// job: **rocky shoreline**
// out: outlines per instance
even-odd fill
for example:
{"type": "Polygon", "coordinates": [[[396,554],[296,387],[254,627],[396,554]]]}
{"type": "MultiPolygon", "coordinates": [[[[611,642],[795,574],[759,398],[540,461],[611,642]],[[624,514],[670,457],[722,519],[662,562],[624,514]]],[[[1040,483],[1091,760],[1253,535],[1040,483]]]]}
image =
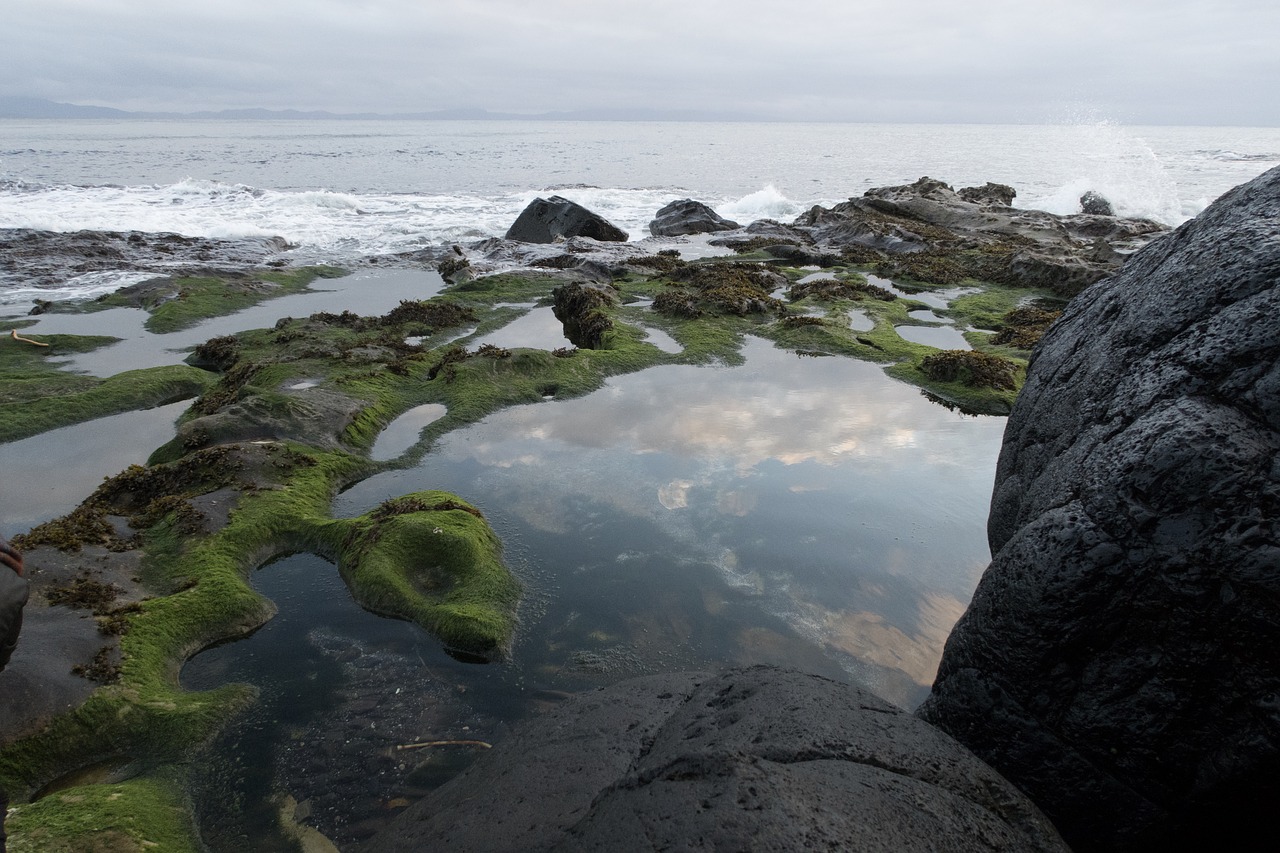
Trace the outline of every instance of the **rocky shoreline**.
{"type": "MultiPolygon", "coordinates": [[[[597,389],[605,377],[662,363],[701,363],[730,354],[744,333],[806,355],[854,356],[888,364],[891,373],[970,411],[1007,411],[1027,374],[1038,399],[1058,399],[1034,377],[1053,374],[1046,352],[1063,345],[1062,322],[1026,373],[1030,349],[1066,303],[1069,318],[1114,292],[1117,305],[1150,290],[1148,311],[1168,300],[1149,260],[1229,244],[1221,234],[1237,227],[1255,244],[1275,246],[1274,179],[1230,195],[1201,218],[1207,236],[1185,237],[1201,220],[1163,238],[1164,228],[1145,221],[1082,213],[1069,218],[1011,208],[1013,189],[995,185],[957,190],[932,179],[871,191],[831,209],[813,208],[793,223],[720,221],[694,201],[660,211],[653,232],[669,235],[638,243],[621,241],[587,214],[540,199],[525,212],[552,224],[538,232],[529,221],[504,238],[368,263],[432,263],[450,284],[438,298],[407,302],[382,317],[317,314],[206,342],[185,369],[211,374],[174,437],[148,465],[110,479],[73,514],[35,529],[20,542],[39,571],[32,622],[53,624],[70,605],[94,613],[96,627],[115,626],[96,640],[86,635],[73,653],[102,686],[30,706],[0,753],[0,782],[21,797],[86,764],[116,757],[130,770],[77,800],[54,794],[18,808],[13,818],[14,849],[29,844],[78,844],[94,836],[83,828],[114,812],[99,795],[138,809],[137,825],[106,822],[131,838],[142,832],[180,839],[174,849],[195,849],[189,816],[145,807],[158,788],[181,798],[183,761],[253,694],[235,685],[195,694],[176,688],[176,666],[203,644],[248,632],[272,611],[243,581],[248,571],[274,554],[306,549],[336,557],[357,598],[377,610],[420,622],[461,654],[500,657],[508,650],[517,595],[514,579],[496,562],[497,542],[481,514],[456,495],[412,495],[391,500],[364,519],[334,520],[327,501],[344,486],[378,469],[367,457],[374,438],[400,411],[435,401],[448,407],[423,443],[498,408],[597,389]],[[473,351],[449,342],[460,327],[491,328],[511,317],[504,305],[551,302],[576,348],[473,351]],[[911,295],[927,288],[955,288],[945,318],[963,325],[972,349],[948,352],[904,341],[897,329],[932,324],[907,315],[928,308],[911,295]],[[680,342],[681,352],[664,354],[619,315],[622,305],[651,300],[653,321],[680,342]],[[441,586],[406,568],[457,525],[459,534],[440,548],[436,566],[466,556],[448,568],[444,601],[421,591],[441,586]],[[681,257],[693,234],[720,257],[681,257]],[[849,328],[851,309],[872,319],[865,332],[849,328]],[[83,600],[57,600],[49,592],[77,587],[83,600]]],[[[605,813],[686,815],[671,831],[704,833],[735,827],[740,839],[793,829],[799,817],[783,804],[808,802],[814,782],[783,781],[757,760],[784,767],[802,759],[738,747],[707,734],[706,751],[696,761],[673,753],[663,771],[646,774],[640,764],[618,767],[638,777],[592,777],[618,795],[589,820],[580,815],[530,843],[482,815],[463,816],[467,775],[416,806],[407,815],[447,807],[454,830],[497,833],[516,849],[624,843],[623,825],[605,813]],[[742,780],[767,779],[766,813],[736,824],[742,780]],[[666,780],[702,780],[669,788],[662,806],[647,785],[666,780]],[[682,789],[722,804],[696,820],[697,804],[682,789]],[[672,771],[676,759],[692,763],[686,776],[672,771]]],[[[115,296],[156,314],[179,308],[177,323],[218,311],[205,293],[238,294],[222,310],[287,293],[279,241],[226,244],[163,235],[51,235],[8,231],[0,242],[4,273],[55,282],[68,273],[128,269],[162,274],[115,296]]],[[[883,850],[936,835],[960,836],[956,849],[1063,849],[1031,804],[1018,805],[1020,825],[1031,837],[971,816],[890,832],[898,793],[858,816],[840,818],[838,799],[805,830],[827,840],[879,838],[883,850]]],[[[1026,781],[998,744],[948,710],[947,674],[996,664],[948,663],[971,644],[954,638],[926,716],[1018,784],[1047,810],[1072,844],[1101,845],[1099,830],[1078,830],[1050,793],[1061,780],[1026,781]]],[[[719,678],[757,683],[745,696],[792,684],[776,699],[761,699],[771,709],[800,690],[845,694],[849,688],[791,683],[802,676],[754,672],[719,678]]],[[[1240,241],[1223,250],[1223,268],[1252,270],[1261,292],[1275,298],[1271,256],[1250,257],[1240,241]]],[[[896,711],[916,752],[931,767],[944,736],[896,711]]],[[[43,370],[45,353],[10,346],[3,355],[0,388],[18,373],[43,370]]],[[[861,722],[849,721],[849,732],[892,711],[849,691],[861,722]]],[[[1250,417],[1272,418],[1275,388],[1255,379],[1259,392],[1250,417]]],[[[373,849],[394,849],[421,830],[397,826],[384,831],[373,849]]],[[[1247,553],[1275,545],[1274,525],[1247,535],[1247,553]]],[[[564,707],[555,726],[573,726],[595,699],[564,707]]],[[[657,691],[688,700],[711,675],[657,691]]],[[[679,723],[686,731],[725,728],[723,716],[679,723]]],[[[960,747],[961,777],[989,772],[960,747]]],[[[1249,690],[1275,679],[1274,661],[1265,657],[1249,690]]],[[[955,808],[955,782],[938,796],[949,805],[918,812],[939,815],[955,808]]],[[[996,813],[1022,799],[1012,788],[994,796],[996,813]]],[[[66,386],[71,394],[113,397],[100,386],[66,386]]],[[[39,672],[5,671],[5,688],[39,672]]],[[[650,723],[683,710],[655,704],[650,723]]],[[[990,711],[971,696],[962,703],[981,717],[990,711]]],[[[1072,321],[1087,331],[1107,324],[1097,318],[1072,321]]],[[[1271,753],[1242,772],[1255,779],[1271,753]]],[[[1014,414],[1036,405],[1023,391],[1014,414]]],[[[981,593],[974,607],[1009,593],[981,593]]],[[[850,760],[807,753],[804,761],[850,760]]],[[[997,487],[1000,494],[1020,494],[1021,485],[997,487]]]]}

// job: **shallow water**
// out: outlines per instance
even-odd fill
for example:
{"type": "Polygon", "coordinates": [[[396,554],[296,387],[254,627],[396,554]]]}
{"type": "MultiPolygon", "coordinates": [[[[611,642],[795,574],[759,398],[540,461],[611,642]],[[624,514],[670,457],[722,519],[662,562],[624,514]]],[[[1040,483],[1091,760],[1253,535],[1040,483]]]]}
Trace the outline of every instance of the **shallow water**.
{"type": "Polygon", "coordinates": [[[894,327],[899,336],[910,342],[947,350],[972,350],[971,346],[959,330],[949,327],[913,326],[901,325],[894,327]]]}
{"type": "Polygon", "coordinates": [[[445,416],[447,409],[443,404],[431,403],[412,408],[398,417],[379,434],[369,455],[376,461],[387,461],[397,458],[417,443],[422,429],[431,423],[445,416]]]}
{"type": "Polygon", "coordinates": [[[491,345],[503,348],[516,348],[525,347],[551,350],[574,346],[564,335],[563,325],[555,316],[551,307],[542,307],[533,309],[504,326],[469,343],[469,347],[473,349],[485,345],[491,345]]]}
{"type": "Polygon", "coordinates": [[[22,440],[0,444],[0,532],[7,537],[23,532],[42,522],[69,512],[98,487],[103,478],[117,474],[129,465],[144,463],[152,451],[173,438],[175,421],[190,404],[189,400],[147,410],[124,413],[54,430],[22,440]]]}
{"type": "Polygon", "coordinates": [[[64,361],[72,370],[105,377],[127,370],[180,363],[188,350],[211,338],[255,328],[270,328],[282,317],[304,317],[320,311],[339,313],[348,309],[367,316],[381,315],[397,306],[401,300],[431,298],[444,287],[444,282],[434,270],[399,270],[365,271],[334,279],[317,279],[310,285],[313,290],[269,300],[231,315],[208,319],[186,330],[164,334],[152,334],[143,328],[148,315],[140,309],[120,308],[88,314],[44,314],[25,331],[34,334],[56,334],[108,335],[123,338],[120,342],[87,353],[70,356],[64,361]]]}
{"type": "MultiPolygon", "coordinates": [[[[379,827],[396,809],[465,765],[469,755],[418,754],[392,761],[389,746],[421,739],[500,739],[510,723],[570,693],[640,674],[765,662],[857,681],[907,708],[923,698],[947,635],[988,559],[983,522],[1003,419],[965,417],[929,403],[916,389],[887,378],[876,365],[840,358],[802,358],[750,337],[737,367],[664,366],[613,379],[590,396],[507,409],[447,435],[414,468],[384,472],[355,485],[335,499],[335,515],[358,515],[390,497],[425,489],[452,490],[480,507],[503,541],[505,560],[526,586],[512,660],[488,667],[458,663],[415,626],[371,616],[354,606],[330,564],[304,554],[255,572],[254,584],[281,607],[281,615],[248,639],[203,652],[187,664],[182,681],[193,689],[237,680],[263,685],[270,695],[219,742],[209,759],[208,803],[228,795],[254,802],[275,777],[311,811],[310,824],[347,841],[379,827]]],[[[214,849],[236,849],[232,838],[214,849]]]]}

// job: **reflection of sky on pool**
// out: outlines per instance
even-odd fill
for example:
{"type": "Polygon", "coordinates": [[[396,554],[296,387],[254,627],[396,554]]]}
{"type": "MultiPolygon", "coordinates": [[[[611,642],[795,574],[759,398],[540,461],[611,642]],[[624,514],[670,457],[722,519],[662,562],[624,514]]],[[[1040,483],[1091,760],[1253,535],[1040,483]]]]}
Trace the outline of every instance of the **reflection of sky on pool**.
{"type": "Polygon", "coordinates": [[[443,404],[430,403],[415,407],[401,414],[379,434],[370,453],[371,458],[377,461],[384,461],[397,458],[417,443],[422,429],[447,414],[447,409],[443,404]]]}
{"type": "Polygon", "coordinates": [[[153,450],[173,438],[175,422],[190,404],[189,400],[141,411],[128,412],[54,430],[25,439],[0,445],[0,530],[6,537],[25,532],[33,526],[71,511],[93,492],[105,477],[115,475],[131,464],[143,464],[153,450]]]}
{"type": "Polygon", "coordinates": [[[905,340],[914,343],[935,347],[939,349],[972,350],[971,346],[960,331],[951,327],[910,326],[901,325],[895,327],[895,331],[905,340]]]}
{"type": "MultiPolygon", "coordinates": [[[[521,542],[523,559],[557,589],[582,585],[581,576],[644,571],[654,579],[676,564],[705,565],[734,596],[747,596],[763,616],[782,619],[789,629],[898,702],[914,703],[931,679],[945,635],[962,610],[987,558],[985,519],[1003,419],[960,416],[926,401],[915,388],[890,380],[874,365],[842,358],[804,359],[749,338],[743,367],[664,366],[615,379],[589,397],[506,410],[443,438],[417,469],[382,473],[340,496],[336,510],[342,515],[362,512],[388,497],[426,488],[450,489],[481,506],[505,537],[521,542]]],[[[576,601],[578,619],[605,623],[620,613],[634,625],[672,592],[639,576],[627,581],[627,597],[576,601]]],[[[542,625],[531,625],[518,652],[536,656],[558,608],[553,603],[542,625]]],[[[752,657],[741,632],[737,642],[716,641],[717,654],[741,662],[752,657]]]]}
{"type": "Polygon", "coordinates": [[[573,345],[565,338],[562,323],[555,316],[550,306],[531,310],[501,328],[470,342],[469,348],[474,349],[486,344],[504,348],[514,348],[525,347],[552,350],[573,345]]]}

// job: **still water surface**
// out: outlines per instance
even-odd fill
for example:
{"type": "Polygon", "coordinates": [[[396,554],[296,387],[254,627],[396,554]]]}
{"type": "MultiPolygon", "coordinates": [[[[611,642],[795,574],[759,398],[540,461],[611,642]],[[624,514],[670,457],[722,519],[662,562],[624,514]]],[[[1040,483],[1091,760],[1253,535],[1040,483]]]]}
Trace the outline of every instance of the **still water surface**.
{"type": "MultiPolygon", "coordinates": [[[[761,662],[787,665],[863,683],[906,708],[926,693],[945,639],[988,559],[983,526],[1004,419],[965,417],[930,403],[914,388],[889,379],[878,366],[841,358],[801,358],[759,339],[747,339],[741,366],[664,366],[613,379],[593,395],[508,409],[442,437],[416,467],[379,474],[352,487],[335,500],[335,515],[358,515],[390,497],[425,489],[453,490],[481,508],[503,540],[506,560],[526,587],[512,660],[488,667],[459,663],[416,627],[363,613],[351,600],[332,566],[313,556],[296,555],[253,574],[255,585],[281,607],[281,615],[247,640],[206,651],[187,664],[182,679],[192,689],[238,680],[262,686],[265,701],[224,736],[211,767],[256,769],[211,780],[207,801],[255,802],[275,777],[302,803],[300,815],[340,843],[355,842],[471,758],[474,746],[396,752],[394,746],[426,740],[500,740],[510,723],[571,693],[638,674],[761,662]]],[[[231,849],[252,814],[205,816],[228,835],[214,849],[231,849]]]]}

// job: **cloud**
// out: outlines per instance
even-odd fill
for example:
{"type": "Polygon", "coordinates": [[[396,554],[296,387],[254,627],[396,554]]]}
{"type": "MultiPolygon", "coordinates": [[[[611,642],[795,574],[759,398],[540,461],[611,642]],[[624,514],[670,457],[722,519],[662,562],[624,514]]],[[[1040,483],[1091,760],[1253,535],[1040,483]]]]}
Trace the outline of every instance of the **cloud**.
{"type": "Polygon", "coordinates": [[[755,0],[612,4],[579,0],[475,0],[462,5],[394,0],[292,0],[179,4],[149,0],[46,0],[11,6],[0,42],[1,93],[138,109],[297,108],[342,111],[419,111],[466,106],[502,111],[572,110],[589,108],[747,110],[782,119],[1044,120],[1068,103],[1088,102],[1119,119],[1279,124],[1280,107],[1266,87],[1280,75],[1280,4],[1247,0],[1208,3],[1197,0],[1048,2],[905,0],[802,0],[786,5],[755,0]]]}

